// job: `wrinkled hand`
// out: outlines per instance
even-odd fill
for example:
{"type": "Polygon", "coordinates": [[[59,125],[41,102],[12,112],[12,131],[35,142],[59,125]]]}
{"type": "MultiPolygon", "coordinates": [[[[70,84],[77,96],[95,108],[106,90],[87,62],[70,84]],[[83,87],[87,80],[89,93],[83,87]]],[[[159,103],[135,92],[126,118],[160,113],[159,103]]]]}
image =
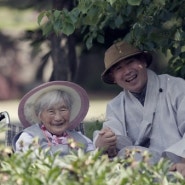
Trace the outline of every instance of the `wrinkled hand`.
{"type": "Polygon", "coordinates": [[[185,179],[185,163],[181,162],[182,163],[176,163],[171,166],[169,170],[172,171],[177,171],[182,174],[182,175],[185,179]]]}
{"type": "Polygon", "coordinates": [[[115,134],[110,128],[106,127],[107,128],[103,128],[99,133],[99,135],[97,139],[95,144],[97,148],[103,149],[105,151],[109,151],[109,153],[113,153],[111,152],[115,151],[116,147],[116,136],[115,134]]]}

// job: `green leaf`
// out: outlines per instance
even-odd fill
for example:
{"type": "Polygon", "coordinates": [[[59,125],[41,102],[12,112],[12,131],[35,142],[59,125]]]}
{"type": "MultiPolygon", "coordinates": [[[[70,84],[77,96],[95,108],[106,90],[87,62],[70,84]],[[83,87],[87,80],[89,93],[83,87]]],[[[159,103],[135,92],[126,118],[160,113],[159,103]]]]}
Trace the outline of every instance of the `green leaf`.
{"type": "Polygon", "coordinates": [[[141,4],[142,0],[127,0],[128,4],[132,6],[139,6],[141,4]]]}
{"type": "Polygon", "coordinates": [[[106,0],[112,5],[118,0],[106,0]]]}
{"type": "Polygon", "coordinates": [[[45,25],[42,30],[43,30],[43,34],[44,36],[48,36],[53,30],[53,28],[51,24],[49,23],[45,24],[45,25]]]}
{"type": "Polygon", "coordinates": [[[64,22],[62,28],[62,32],[68,36],[72,34],[75,30],[75,29],[74,25],[68,22],[64,22]]]}
{"type": "Polygon", "coordinates": [[[53,28],[56,33],[59,33],[61,31],[62,23],[60,20],[58,20],[54,22],[53,28]]]}
{"type": "Polygon", "coordinates": [[[118,29],[123,22],[123,19],[121,15],[119,15],[115,20],[115,24],[118,29]]]}
{"type": "Polygon", "coordinates": [[[97,37],[97,41],[100,43],[104,43],[104,37],[103,36],[99,34],[97,37]]]}
{"type": "Polygon", "coordinates": [[[80,11],[76,8],[74,8],[70,13],[70,17],[72,22],[75,23],[77,22],[79,17],[80,11]]]}
{"type": "Polygon", "coordinates": [[[44,11],[40,13],[37,20],[38,24],[40,25],[42,20],[45,15],[45,11],[44,11]]]}
{"type": "Polygon", "coordinates": [[[55,10],[53,14],[55,18],[58,18],[60,16],[61,12],[62,11],[56,10],[55,10]]]}
{"type": "Polygon", "coordinates": [[[86,46],[89,50],[92,46],[93,37],[91,36],[89,36],[86,41],[86,46]]]}

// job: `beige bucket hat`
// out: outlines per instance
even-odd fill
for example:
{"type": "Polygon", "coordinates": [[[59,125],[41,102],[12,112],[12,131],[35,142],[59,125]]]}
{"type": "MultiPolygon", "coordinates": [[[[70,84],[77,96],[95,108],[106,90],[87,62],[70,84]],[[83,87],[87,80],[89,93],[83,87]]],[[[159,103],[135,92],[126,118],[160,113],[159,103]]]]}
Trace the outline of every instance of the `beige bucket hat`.
{"type": "Polygon", "coordinates": [[[147,67],[151,64],[152,60],[152,54],[147,51],[143,51],[123,41],[116,43],[109,47],[105,53],[104,61],[105,67],[105,69],[101,76],[102,80],[106,83],[110,84],[114,84],[113,80],[110,74],[110,69],[116,64],[122,60],[128,58],[132,56],[141,54],[145,56],[147,64],[147,67]]]}
{"type": "Polygon", "coordinates": [[[67,92],[72,98],[73,103],[72,106],[69,125],[70,123],[70,128],[68,129],[73,129],[75,128],[82,122],[86,115],[88,111],[89,107],[89,99],[87,94],[85,90],[80,86],[75,83],[67,81],[53,81],[51,82],[47,82],[36,87],[23,96],[23,97],[20,102],[18,108],[18,115],[20,120],[22,124],[25,128],[32,125],[32,124],[39,123],[38,117],[36,116],[35,109],[34,110],[35,103],[40,96],[46,92],[54,90],[59,90],[67,92]]]}

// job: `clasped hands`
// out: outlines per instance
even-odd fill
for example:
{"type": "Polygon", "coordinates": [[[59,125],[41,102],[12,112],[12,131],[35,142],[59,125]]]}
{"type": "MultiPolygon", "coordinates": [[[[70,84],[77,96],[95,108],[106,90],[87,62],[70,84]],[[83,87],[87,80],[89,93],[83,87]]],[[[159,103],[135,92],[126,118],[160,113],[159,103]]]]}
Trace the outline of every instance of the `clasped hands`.
{"type": "Polygon", "coordinates": [[[106,127],[102,129],[99,133],[99,135],[97,139],[95,144],[97,148],[99,148],[103,150],[105,153],[106,151],[109,157],[113,157],[117,155],[116,143],[117,139],[116,135],[115,134],[110,128],[106,127]]]}
{"type": "MultiPolygon", "coordinates": [[[[95,144],[97,148],[101,149],[108,154],[109,157],[113,157],[117,155],[117,151],[116,146],[117,138],[115,134],[110,128],[106,127],[99,132],[99,135],[97,139],[95,144]]],[[[173,164],[170,168],[169,170],[172,171],[177,171],[181,173],[184,178],[185,178],[185,159],[184,159],[179,163],[173,164]]]]}

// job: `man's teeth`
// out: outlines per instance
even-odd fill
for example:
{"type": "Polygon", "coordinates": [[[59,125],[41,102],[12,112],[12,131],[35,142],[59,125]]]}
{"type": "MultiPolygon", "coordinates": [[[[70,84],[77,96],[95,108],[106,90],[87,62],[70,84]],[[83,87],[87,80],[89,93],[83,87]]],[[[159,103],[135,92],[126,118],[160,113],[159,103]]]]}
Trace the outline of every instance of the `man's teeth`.
{"type": "Polygon", "coordinates": [[[126,80],[126,82],[129,82],[133,80],[138,76],[136,75],[135,75],[131,77],[126,80]]]}

